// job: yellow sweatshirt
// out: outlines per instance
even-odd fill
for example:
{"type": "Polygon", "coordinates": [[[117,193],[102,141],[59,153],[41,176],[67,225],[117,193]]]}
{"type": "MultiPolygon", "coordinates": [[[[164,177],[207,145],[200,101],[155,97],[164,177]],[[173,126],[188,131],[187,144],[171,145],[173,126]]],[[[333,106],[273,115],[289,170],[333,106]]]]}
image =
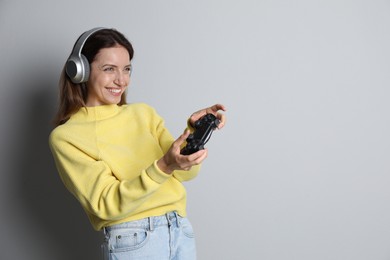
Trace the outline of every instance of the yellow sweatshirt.
{"type": "Polygon", "coordinates": [[[173,210],[177,211],[179,215],[186,216],[186,191],[182,183],[195,177],[199,170],[199,166],[195,166],[189,171],[174,171],[172,175],[164,173],[157,167],[156,163],[166,152],[170,147],[174,139],[164,126],[164,122],[154,109],[145,104],[132,104],[122,106],[110,105],[82,108],[64,124],[55,128],[50,135],[49,142],[60,177],[67,188],[77,199],[85,210],[94,229],[99,230],[103,227],[152,216],[157,216],[173,210]]]}

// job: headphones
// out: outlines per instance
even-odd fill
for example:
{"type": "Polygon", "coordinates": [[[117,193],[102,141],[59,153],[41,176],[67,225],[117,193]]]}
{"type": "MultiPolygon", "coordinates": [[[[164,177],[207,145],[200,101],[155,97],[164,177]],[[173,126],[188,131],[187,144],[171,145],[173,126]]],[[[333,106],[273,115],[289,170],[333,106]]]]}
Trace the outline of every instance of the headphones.
{"type": "Polygon", "coordinates": [[[65,69],[66,73],[70,78],[73,83],[77,84],[86,82],[88,80],[90,72],[90,68],[89,63],[87,59],[81,52],[84,45],[87,39],[94,33],[105,28],[101,27],[97,27],[85,32],[81,35],[77,41],[71,54],[67,60],[65,69]]]}

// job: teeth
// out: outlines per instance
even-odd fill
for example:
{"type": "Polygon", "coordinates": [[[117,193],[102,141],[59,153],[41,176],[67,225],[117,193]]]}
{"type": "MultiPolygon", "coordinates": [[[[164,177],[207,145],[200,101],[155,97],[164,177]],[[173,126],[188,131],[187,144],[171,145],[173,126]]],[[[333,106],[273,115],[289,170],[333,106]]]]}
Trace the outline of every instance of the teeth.
{"type": "Polygon", "coordinates": [[[108,89],[110,92],[115,93],[120,93],[121,91],[121,89],[108,89]]]}

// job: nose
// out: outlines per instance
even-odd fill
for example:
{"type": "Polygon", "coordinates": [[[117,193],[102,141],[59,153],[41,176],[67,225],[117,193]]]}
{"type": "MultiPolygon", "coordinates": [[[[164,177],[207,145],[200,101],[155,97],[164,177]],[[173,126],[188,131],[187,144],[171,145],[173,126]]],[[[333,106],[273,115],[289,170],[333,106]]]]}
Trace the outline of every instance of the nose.
{"type": "Polygon", "coordinates": [[[128,85],[129,77],[129,75],[123,71],[119,71],[116,73],[116,77],[114,83],[119,86],[124,87],[128,85]]]}

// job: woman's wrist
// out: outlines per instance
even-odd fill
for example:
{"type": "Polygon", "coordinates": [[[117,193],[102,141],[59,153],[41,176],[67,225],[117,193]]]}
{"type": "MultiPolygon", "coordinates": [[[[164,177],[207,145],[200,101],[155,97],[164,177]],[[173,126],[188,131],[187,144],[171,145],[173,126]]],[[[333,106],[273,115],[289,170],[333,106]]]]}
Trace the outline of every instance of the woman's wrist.
{"type": "Polygon", "coordinates": [[[167,174],[172,174],[173,171],[168,167],[168,165],[165,160],[163,156],[162,158],[161,158],[157,161],[157,165],[160,170],[167,174]]]}

